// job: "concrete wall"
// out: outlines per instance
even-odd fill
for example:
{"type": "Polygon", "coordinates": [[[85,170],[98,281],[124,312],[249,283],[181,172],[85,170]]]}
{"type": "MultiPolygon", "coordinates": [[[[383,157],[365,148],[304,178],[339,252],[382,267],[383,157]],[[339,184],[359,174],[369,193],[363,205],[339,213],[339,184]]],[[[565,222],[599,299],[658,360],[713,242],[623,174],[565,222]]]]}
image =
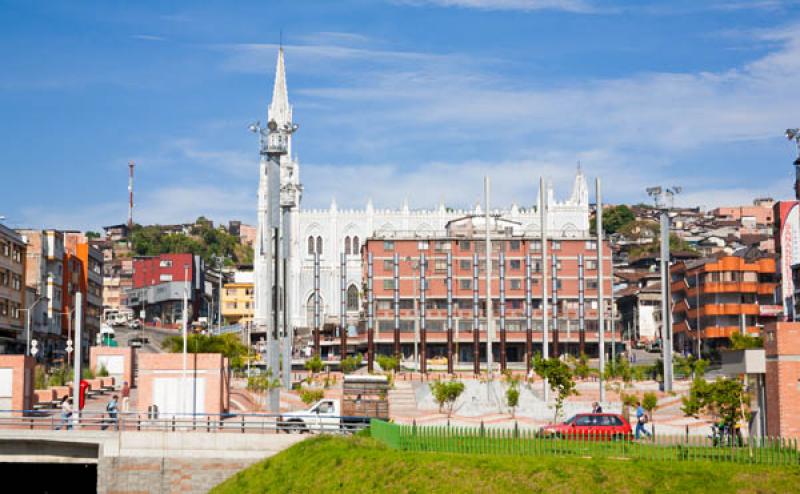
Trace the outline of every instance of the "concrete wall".
{"type": "Polygon", "coordinates": [[[135,386],[134,379],[134,373],[136,354],[136,350],[131,347],[114,347],[92,346],[90,349],[90,366],[95,372],[99,371],[98,363],[98,356],[113,355],[122,355],[124,360],[123,373],[121,374],[108,372],[110,376],[115,378],[115,384],[121,386],[126,380],[131,386],[135,386]]]}
{"type": "MultiPolygon", "coordinates": [[[[0,355],[0,370],[3,370],[3,375],[11,375],[10,389],[2,391],[2,395],[0,395],[0,409],[24,410],[28,410],[32,409],[33,402],[35,358],[22,355],[0,355]],[[10,390],[10,394],[6,391],[10,390]]],[[[3,383],[3,388],[5,388],[8,383],[3,383]]],[[[14,415],[20,415],[18,412],[14,415]]]]}
{"type": "Polygon", "coordinates": [[[767,421],[767,434],[771,436],[792,437],[800,437],[800,416],[797,412],[800,408],[800,323],[782,322],[768,325],[765,330],[767,421]]]}

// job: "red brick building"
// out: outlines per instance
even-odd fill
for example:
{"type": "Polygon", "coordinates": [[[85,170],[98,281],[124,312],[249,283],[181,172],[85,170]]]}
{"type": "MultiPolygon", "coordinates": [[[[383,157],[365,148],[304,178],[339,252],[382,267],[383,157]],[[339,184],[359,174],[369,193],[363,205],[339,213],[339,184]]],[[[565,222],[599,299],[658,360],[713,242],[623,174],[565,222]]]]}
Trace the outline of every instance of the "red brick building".
{"type": "MultiPolygon", "coordinates": [[[[396,354],[398,342],[403,358],[413,357],[415,334],[420,347],[421,360],[448,356],[449,347],[455,363],[475,362],[475,336],[479,342],[479,361],[486,361],[487,323],[486,290],[486,245],[483,233],[450,225],[446,236],[425,238],[391,235],[368,238],[361,249],[364,260],[364,288],[369,286],[369,257],[372,261],[374,309],[374,354],[396,354]],[[448,346],[448,310],[447,293],[448,253],[451,259],[452,307],[452,342],[448,346]],[[425,276],[424,305],[420,272],[421,256],[425,257],[425,276]],[[478,335],[473,330],[476,314],[479,327],[478,335]],[[395,290],[395,261],[397,265],[397,294],[395,290]],[[399,318],[395,324],[395,307],[399,318]]],[[[589,355],[598,354],[597,247],[595,238],[557,238],[547,240],[547,280],[542,279],[542,242],[532,234],[511,234],[512,230],[499,229],[492,233],[492,271],[491,275],[494,329],[492,350],[494,362],[527,362],[533,354],[542,351],[543,332],[542,315],[542,283],[547,282],[550,355],[562,353],[578,354],[581,348],[589,355]],[[578,263],[581,255],[584,267],[584,332],[580,332],[578,263]],[[552,273],[554,258],[556,263],[557,325],[553,322],[552,273]],[[528,349],[527,287],[530,282],[531,349],[528,349]],[[505,303],[501,305],[501,256],[503,256],[503,283],[505,303]]],[[[610,250],[605,243],[603,262],[607,352],[610,348],[611,267],[610,250]]],[[[348,352],[366,353],[368,345],[368,307],[362,311],[362,320],[356,334],[346,335],[348,352]]],[[[321,343],[323,354],[336,353],[341,342],[334,337],[321,343]]]]}
{"type": "Polygon", "coordinates": [[[766,395],[767,435],[785,437],[800,437],[800,416],[797,412],[800,407],[800,323],[781,322],[767,326],[764,336],[764,343],[766,359],[766,395]]]}
{"type": "Polygon", "coordinates": [[[180,282],[191,281],[194,277],[195,264],[193,254],[187,253],[179,253],[177,254],[161,254],[157,256],[145,257],[138,257],[134,259],[133,264],[134,271],[133,278],[133,288],[141,288],[157,285],[166,282],[180,282]]]}

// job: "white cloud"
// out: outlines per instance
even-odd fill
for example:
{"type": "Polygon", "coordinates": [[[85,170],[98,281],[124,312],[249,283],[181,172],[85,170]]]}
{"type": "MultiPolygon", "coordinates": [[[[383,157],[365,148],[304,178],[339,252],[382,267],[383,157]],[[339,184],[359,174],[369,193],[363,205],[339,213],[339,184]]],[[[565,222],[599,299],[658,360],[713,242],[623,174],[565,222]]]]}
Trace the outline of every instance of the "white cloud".
{"type": "Polygon", "coordinates": [[[164,41],[167,39],[165,37],[154,35],[141,34],[131,35],[132,38],[141,40],[150,41],[164,41]]]}

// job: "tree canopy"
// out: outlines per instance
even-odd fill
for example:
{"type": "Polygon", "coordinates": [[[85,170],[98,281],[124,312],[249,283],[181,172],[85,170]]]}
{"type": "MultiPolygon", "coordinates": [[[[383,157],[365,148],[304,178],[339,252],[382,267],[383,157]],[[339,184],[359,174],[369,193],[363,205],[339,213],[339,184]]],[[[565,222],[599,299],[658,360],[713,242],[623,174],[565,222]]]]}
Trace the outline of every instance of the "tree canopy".
{"type": "MultiPolygon", "coordinates": [[[[248,347],[241,342],[236,334],[211,335],[199,334],[189,334],[187,337],[187,353],[220,353],[224,356],[230,359],[231,367],[239,369],[243,366],[243,357],[247,355],[248,351],[248,347]]],[[[167,338],[162,341],[162,348],[171,353],[179,353],[183,351],[183,337],[175,335],[167,338]]]]}
{"type": "MultiPolygon", "coordinates": [[[[608,207],[603,209],[603,230],[605,234],[610,234],[618,232],[624,227],[635,221],[636,217],[632,210],[627,205],[621,205],[608,207]]],[[[596,233],[596,215],[591,219],[590,230],[592,234],[596,233]]]]}
{"type": "Polygon", "coordinates": [[[248,245],[243,245],[237,237],[228,233],[223,227],[213,228],[207,219],[199,217],[188,235],[181,233],[167,233],[161,225],[134,225],[131,234],[132,247],[136,255],[155,255],[169,253],[189,253],[201,256],[207,264],[214,264],[213,256],[221,256],[226,259],[226,264],[253,264],[253,249],[248,245]]]}

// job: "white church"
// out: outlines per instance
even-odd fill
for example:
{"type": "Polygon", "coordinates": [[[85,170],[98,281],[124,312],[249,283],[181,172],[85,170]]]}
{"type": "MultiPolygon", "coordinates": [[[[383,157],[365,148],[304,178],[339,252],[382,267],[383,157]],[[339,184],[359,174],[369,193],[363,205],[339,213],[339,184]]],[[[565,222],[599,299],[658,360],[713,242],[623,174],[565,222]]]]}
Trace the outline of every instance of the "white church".
{"type": "MultiPolygon", "coordinates": [[[[453,220],[482,212],[481,208],[455,210],[440,204],[436,209],[413,209],[406,202],[398,209],[382,209],[374,207],[370,200],[363,209],[339,209],[334,199],[329,208],[305,210],[299,205],[290,212],[291,240],[288,286],[290,305],[290,325],[298,329],[313,327],[314,253],[320,254],[320,286],[322,323],[338,323],[340,319],[341,295],[341,255],[345,254],[346,298],[347,319],[350,324],[357,322],[361,305],[363,270],[360,248],[365,240],[376,233],[386,235],[430,237],[444,236],[447,223],[453,220]]],[[[547,211],[547,232],[549,238],[587,237],[589,233],[589,210],[588,187],[584,176],[579,168],[569,199],[557,201],[551,184],[546,185],[545,204],[547,211]]],[[[268,118],[282,125],[292,121],[292,108],[289,103],[283,53],[281,48],[278,58],[272,102],[269,107],[268,118]]],[[[540,215],[537,208],[520,208],[512,204],[510,208],[491,211],[513,222],[515,233],[540,236],[540,215]]],[[[288,155],[282,157],[282,173],[288,173],[291,193],[297,194],[297,205],[301,204],[302,189],[299,165],[292,151],[290,138],[288,155]]],[[[540,205],[539,194],[531,183],[531,198],[540,205]]]]}

